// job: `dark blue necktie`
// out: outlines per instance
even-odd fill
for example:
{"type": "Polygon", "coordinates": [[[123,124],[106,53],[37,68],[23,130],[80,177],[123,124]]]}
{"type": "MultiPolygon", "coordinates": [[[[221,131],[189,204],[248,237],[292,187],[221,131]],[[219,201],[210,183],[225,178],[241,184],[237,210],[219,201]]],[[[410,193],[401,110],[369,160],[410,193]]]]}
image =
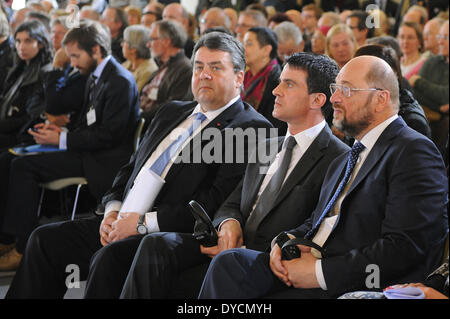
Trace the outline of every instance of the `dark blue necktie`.
{"type": "Polygon", "coordinates": [[[206,118],[206,116],[201,112],[197,113],[193,122],[190,127],[177,137],[177,138],[158,158],[153,164],[150,168],[153,171],[158,175],[161,176],[161,175],[171,159],[184,142],[187,140],[206,118]]]}
{"type": "Polygon", "coordinates": [[[344,189],[349,180],[361,151],[362,151],[366,148],[362,143],[358,142],[353,145],[351,150],[348,155],[346,170],[344,176],[335,192],[333,196],[330,200],[319,218],[312,228],[305,236],[306,239],[311,239],[320,225],[325,216],[327,215],[334,206],[343,189],[344,189]]]}

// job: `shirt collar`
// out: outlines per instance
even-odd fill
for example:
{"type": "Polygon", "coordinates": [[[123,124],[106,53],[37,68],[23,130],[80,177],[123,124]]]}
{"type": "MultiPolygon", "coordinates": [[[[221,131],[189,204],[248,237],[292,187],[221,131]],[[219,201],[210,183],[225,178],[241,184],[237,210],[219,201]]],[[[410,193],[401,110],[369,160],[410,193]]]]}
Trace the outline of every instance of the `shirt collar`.
{"type": "MultiPolygon", "coordinates": [[[[364,152],[367,153],[371,150],[378,139],[383,132],[392,122],[398,118],[398,117],[397,113],[375,127],[367,133],[363,137],[360,142],[365,146],[365,148],[364,152]]],[[[355,143],[357,142],[355,138],[355,143]]]]}
{"type": "Polygon", "coordinates": [[[293,136],[295,138],[297,145],[299,145],[301,150],[306,150],[311,144],[319,134],[325,126],[326,125],[326,121],[324,120],[314,126],[309,128],[294,135],[291,135],[288,130],[283,143],[283,149],[285,146],[285,144],[289,136],[293,136]]]}
{"type": "Polygon", "coordinates": [[[92,74],[96,79],[96,85],[106,65],[109,61],[111,59],[111,55],[108,55],[108,56],[104,58],[102,62],[98,65],[92,74]]]}
{"type": "Polygon", "coordinates": [[[207,117],[208,121],[211,121],[224,111],[226,109],[236,102],[240,97],[240,95],[238,95],[232,99],[224,106],[216,110],[211,111],[207,111],[205,112],[200,105],[201,104],[197,104],[192,113],[192,115],[193,115],[200,112],[204,114],[207,117]]]}

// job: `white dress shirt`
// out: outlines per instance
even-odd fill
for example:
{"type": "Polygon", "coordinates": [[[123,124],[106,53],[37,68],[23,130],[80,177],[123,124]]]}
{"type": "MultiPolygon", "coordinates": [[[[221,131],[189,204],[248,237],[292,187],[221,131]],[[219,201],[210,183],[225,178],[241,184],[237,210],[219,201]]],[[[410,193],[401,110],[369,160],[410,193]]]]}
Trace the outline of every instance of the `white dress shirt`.
{"type": "MultiPolygon", "coordinates": [[[[378,125],[367,133],[360,141],[365,147],[365,148],[360,154],[351,176],[347,184],[342,192],[339,196],[333,208],[330,213],[331,216],[324,218],[317,232],[312,241],[322,247],[325,243],[333,228],[338,216],[342,202],[345,197],[350,186],[354,180],[367,157],[380,136],[383,132],[394,120],[398,118],[398,115],[394,115],[378,125]]],[[[311,252],[317,259],[315,266],[316,276],[320,286],[323,290],[327,290],[327,288],[323,273],[321,261],[321,256],[320,252],[313,248],[311,252]]]]}
{"type": "MultiPolygon", "coordinates": [[[[176,159],[185,146],[206,126],[213,120],[240,98],[239,94],[224,106],[216,110],[210,111],[204,111],[199,104],[195,107],[192,113],[164,138],[145,163],[136,177],[136,181],[145,169],[150,169],[151,166],[158,158],[172,143],[183,130],[187,130],[192,123],[195,117],[194,114],[201,112],[207,117],[200,125],[175,153],[162,173],[160,178],[165,179],[166,175],[176,159]]],[[[149,233],[159,231],[159,227],[157,219],[157,214],[156,210],[151,212],[147,212],[145,217],[146,225],[149,233]]],[[[111,212],[120,210],[122,203],[121,201],[111,201],[106,204],[104,218],[111,212]]],[[[133,191],[133,187],[130,191],[133,191]]]]}

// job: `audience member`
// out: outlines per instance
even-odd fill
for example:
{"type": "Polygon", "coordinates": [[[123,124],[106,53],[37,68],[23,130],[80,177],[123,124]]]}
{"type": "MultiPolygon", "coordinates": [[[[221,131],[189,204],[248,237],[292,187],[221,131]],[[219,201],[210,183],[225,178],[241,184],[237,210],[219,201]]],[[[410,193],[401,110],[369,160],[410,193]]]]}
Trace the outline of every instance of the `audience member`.
{"type": "Polygon", "coordinates": [[[424,54],[427,59],[431,55],[439,55],[439,45],[437,37],[436,37],[439,33],[439,31],[445,20],[437,17],[428,21],[425,25],[423,34],[424,46],[425,53],[424,54]]]}
{"type": "Polygon", "coordinates": [[[418,5],[414,5],[410,7],[409,7],[406,13],[403,17],[403,22],[413,23],[417,23],[420,27],[423,32],[423,30],[425,25],[428,21],[428,11],[423,7],[418,5]]]}
{"type": "Polygon", "coordinates": [[[127,16],[127,26],[140,24],[142,13],[140,9],[136,7],[132,6],[127,6],[124,10],[127,16]]]}
{"type": "Polygon", "coordinates": [[[141,92],[142,88],[148,81],[153,73],[159,69],[155,62],[151,57],[147,44],[149,41],[150,30],[144,26],[138,25],[133,25],[128,27],[124,31],[124,35],[122,45],[123,55],[126,60],[122,65],[129,71],[132,73],[136,80],[138,92],[141,92]]]}
{"type": "Polygon", "coordinates": [[[439,264],[448,230],[447,209],[448,186],[442,158],[433,143],[427,138],[408,127],[402,119],[398,117],[399,97],[397,76],[386,62],[374,56],[361,56],[353,59],[342,68],[336,79],[336,84],[331,84],[335,126],[357,139],[350,152],[338,157],[330,165],[324,180],[317,205],[310,218],[298,228],[287,231],[283,235],[303,239],[303,243],[297,246],[301,252],[301,257],[282,261],[280,248],[282,236],[276,237],[270,254],[247,249],[236,248],[222,252],[212,260],[199,294],[199,298],[255,298],[266,296],[273,298],[335,298],[345,292],[365,288],[367,281],[367,266],[376,265],[381,273],[379,285],[383,287],[400,282],[416,282],[425,276],[439,264]]]}
{"type": "Polygon", "coordinates": [[[230,25],[229,30],[234,34],[238,19],[238,14],[236,10],[232,8],[227,8],[223,9],[225,13],[228,17],[230,22],[230,25]]]}
{"type": "Polygon", "coordinates": [[[311,51],[316,54],[325,54],[326,48],[326,36],[320,30],[315,30],[311,39],[311,51]]]}
{"type": "Polygon", "coordinates": [[[251,10],[246,10],[240,12],[238,20],[235,31],[237,40],[238,39],[242,44],[245,33],[251,28],[256,26],[263,27],[267,27],[267,19],[261,11],[255,10],[251,10]]]}
{"type": "Polygon", "coordinates": [[[38,132],[28,131],[38,144],[55,145],[65,151],[18,157],[11,160],[10,154],[4,153],[0,158],[0,173],[2,177],[0,200],[6,206],[0,210],[1,218],[1,247],[10,247],[9,251],[0,257],[0,270],[15,270],[19,265],[29,236],[38,223],[39,184],[64,177],[83,176],[87,179],[90,193],[99,199],[110,186],[116,173],[127,161],[133,149],[132,143],[139,114],[138,95],[134,77],[111,56],[111,39],[106,29],[99,22],[81,22],[79,28],[73,28],[66,34],[63,43],[73,66],[85,75],[91,74],[88,85],[88,92],[74,130],[67,132],[53,124],[44,124],[35,126],[38,132]]]}
{"type": "Polygon", "coordinates": [[[195,97],[195,102],[171,102],[160,110],[150,125],[140,146],[127,165],[119,171],[112,187],[102,199],[104,218],[95,217],[71,222],[62,222],[41,227],[34,232],[27,247],[23,267],[18,271],[8,292],[7,298],[48,297],[61,298],[67,288],[63,277],[56,277],[54,273],[64,272],[67,263],[74,263],[80,266],[81,281],[88,277],[85,297],[100,298],[118,297],[135,253],[144,234],[162,231],[192,232],[194,221],[188,207],[188,202],[193,199],[197,201],[210,212],[214,212],[235,188],[244,173],[249,144],[242,140],[244,163],[236,163],[236,154],[232,157],[232,162],[225,162],[226,153],[211,164],[200,154],[213,146],[234,151],[235,138],[225,140],[225,131],[271,127],[270,123],[250,106],[242,102],[239,96],[244,76],[245,61],[243,46],[231,36],[224,33],[212,32],[199,39],[194,50],[192,87],[195,97]],[[142,189],[143,185],[137,182],[145,178],[150,174],[165,181],[153,204],[139,213],[133,213],[126,210],[127,197],[142,191],[148,193],[150,187],[157,187],[154,183],[142,189]],[[201,147],[192,149],[196,136],[209,128],[216,128],[219,133],[203,141],[201,147]],[[202,159],[198,162],[185,161],[183,155],[192,151],[202,159]],[[176,135],[190,127],[182,140],[170,146],[176,135]],[[115,272],[115,276],[104,282],[103,276],[111,271],[115,272]],[[140,236],[136,236],[138,223],[143,226],[140,236]],[[165,157],[165,152],[170,152],[169,159],[165,157]],[[48,263],[45,259],[56,261],[48,263]]]}
{"type": "Polygon", "coordinates": [[[32,20],[21,24],[16,30],[14,34],[15,45],[17,56],[16,63],[10,71],[5,79],[0,106],[0,150],[4,150],[17,144],[24,142],[30,141],[31,137],[27,133],[27,129],[41,120],[40,117],[45,108],[44,97],[43,93],[44,89],[43,85],[46,72],[51,70],[52,51],[48,33],[45,27],[40,21],[32,20]]]}
{"type": "Polygon", "coordinates": [[[80,19],[89,19],[95,21],[100,21],[100,15],[98,11],[96,10],[91,6],[83,6],[80,11],[79,14],[80,19]]]}
{"type": "Polygon", "coordinates": [[[26,14],[25,22],[26,21],[37,20],[43,23],[49,33],[50,31],[50,19],[46,13],[34,11],[31,11],[26,14]]]}
{"type": "Polygon", "coordinates": [[[153,22],[157,21],[162,19],[162,15],[164,8],[164,6],[158,2],[151,2],[143,8],[141,20],[141,24],[147,27],[148,28],[150,28],[153,22]]]}
{"type": "Polygon", "coordinates": [[[340,23],[340,19],[338,14],[334,12],[324,12],[321,16],[317,23],[317,26],[320,31],[326,36],[331,27],[335,25],[340,23]]]}
{"type": "Polygon", "coordinates": [[[369,28],[367,24],[367,20],[369,16],[368,12],[358,10],[354,10],[347,18],[346,25],[352,30],[359,47],[367,43],[365,41],[373,36],[374,27],[369,28]]]}
{"type": "Polygon", "coordinates": [[[302,19],[301,12],[297,10],[287,10],[285,13],[290,19],[299,29],[299,30],[303,30],[303,23],[302,19]]]}
{"type": "Polygon", "coordinates": [[[57,52],[62,46],[62,41],[64,37],[65,34],[67,33],[68,29],[65,23],[65,18],[58,18],[60,19],[56,19],[51,22],[51,39],[52,45],[54,52],[57,52]]]}
{"type": "Polygon", "coordinates": [[[311,44],[310,44],[312,36],[314,32],[317,28],[317,24],[322,14],[322,10],[313,3],[303,6],[301,14],[302,14],[303,28],[302,32],[305,44],[305,51],[310,53],[311,49],[311,44]]]}
{"type": "Polygon", "coordinates": [[[414,98],[412,93],[408,88],[403,86],[404,81],[400,67],[400,61],[392,47],[379,45],[366,45],[359,48],[355,53],[354,57],[365,55],[371,55],[383,59],[392,69],[395,73],[397,75],[400,93],[399,98],[400,103],[398,115],[401,116],[408,126],[427,137],[431,139],[431,130],[424,112],[422,108],[414,98]]]}
{"type": "Polygon", "coordinates": [[[357,48],[357,43],[355,39],[354,35],[351,29],[344,24],[337,24],[332,27],[327,34],[326,39],[326,54],[337,62],[338,65],[341,69],[352,57],[357,48]]]}
{"type": "Polygon", "coordinates": [[[417,76],[413,76],[408,80],[413,88],[414,95],[426,112],[431,126],[433,140],[443,155],[446,151],[445,146],[448,138],[449,126],[449,33],[449,21],[447,20],[440,29],[438,36],[438,41],[440,49],[439,55],[430,57],[423,65],[417,76]]]}
{"type": "Polygon", "coordinates": [[[378,7],[378,9],[386,14],[390,17],[396,17],[397,12],[398,8],[398,3],[394,0],[387,0],[383,1],[377,0],[366,0],[362,2],[361,7],[362,10],[367,11],[369,5],[374,5],[378,7]]]}
{"type": "Polygon", "coordinates": [[[420,26],[416,23],[407,22],[403,22],[400,26],[398,34],[398,40],[400,47],[402,51],[401,64],[402,73],[405,78],[409,80],[412,76],[417,75],[420,69],[426,60],[426,57],[422,53],[424,49],[423,34],[420,26]]]}
{"type": "Polygon", "coordinates": [[[277,37],[273,31],[266,27],[253,27],[244,35],[244,45],[247,70],[245,73],[241,98],[251,105],[271,122],[278,131],[279,136],[285,135],[287,127],[285,122],[280,121],[272,116],[275,97],[272,93],[273,90],[278,84],[281,68],[277,60],[277,50],[278,44],[277,37]]]}
{"type": "Polygon", "coordinates": [[[199,25],[200,35],[203,35],[206,30],[210,28],[217,27],[223,27],[229,29],[231,25],[230,20],[222,8],[212,7],[205,12],[200,18],[199,25]]]}
{"type": "MultiPolygon", "coordinates": [[[[165,7],[162,16],[163,20],[169,20],[176,21],[181,24],[187,35],[190,28],[190,18],[189,14],[186,10],[181,4],[177,3],[171,3],[165,7]]],[[[193,50],[195,43],[192,37],[188,36],[185,42],[184,49],[185,55],[189,58],[191,58],[193,50]]]]}
{"type": "Polygon", "coordinates": [[[147,83],[143,87],[140,97],[140,106],[143,112],[143,117],[146,118],[146,126],[150,123],[156,113],[162,105],[172,100],[190,100],[192,97],[191,89],[192,65],[185,55],[183,50],[187,36],[183,28],[179,23],[169,20],[161,20],[153,23],[151,28],[149,46],[151,51],[151,55],[159,67],[158,71],[154,72],[147,83]]]}
{"type": "Polygon", "coordinates": [[[0,70],[3,70],[0,73],[0,100],[4,92],[4,83],[6,79],[7,75],[9,71],[14,65],[14,60],[15,56],[14,51],[14,43],[11,37],[11,29],[9,25],[8,21],[5,15],[0,11],[0,70]]]}
{"type": "Polygon", "coordinates": [[[109,28],[111,36],[111,47],[112,53],[114,57],[119,63],[123,63],[126,60],[123,56],[122,51],[121,44],[123,40],[123,32],[127,25],[127,18],[125,12],[119,8],[113,7],[107,7],[103,12],[101,16],[100,22],[109,28]]]}
{"type": "Polygon", "coordinates": [[[190,234],[156,233],[144,237],[136,254],[121,294],[121,298],[161,298],[165,297],[192,298],[197,295],[210,260],[221,251],[245,245],[246,248],[264,251],[270,248],[271,241],[280,231],[301,223],[308,218],[316,204],[325,173],[330,163],[338,156],[348,151],[348,147],[334,137],[324,119],[324,113],[329,113],[331,109],[329,84],[333,83],[338,70],[337,65],[328,57],[299,52],[288,59],[280,78],[280,83],[272,92],[277,96],[274,114],[277,118],[286,122],[289,128],[287,135],[263,141],[257,149],[262,150],[274,149],[269,158],[264,159],[256,154],[256,160],[248,165],[243,179],[214,215],[213,224],[218,231],[218,245],[211,247],[201,246],[190,234]],[[162,251],[171,257],[164,260],[160,258],[162,251]],[[150,267],[141,267],[144,263],[150,267]]]}
{"type": "Polygon", "coordinates": [[[370,18],[369,16],[369,21],[373,24],[374,28],[374,36],[378,37],[379,36],[386,36],[390,34],[391,30],[391,24],[385,12],[381,10],[377,9],[369,11],[370,18]]]}
{"type": "Polygon", "coordinates": [[[285,62],[287,58],[295,53],[303,52],[304,48],[304,43],[301,31],[291,22],[285,22],[281,23],[275,27],[273,31],[276,35],[278,40],[278,58],[280,59],[281,63],[285,62]]]}
{"type": "Polygon", "coordinates": [[[288,15],[282,12],[280,12],[273,15],[268,19],[268,27],[273,30],[276,26],[285,21],[292,22],[292,21],[288,15]]]}
{"type": "Polygon", "coordinates": [[[10,23],[13,34],[14,33],[17,27],[24,22],[26,17],[27,13],[32,11],[31,9],[27,8],[22,8],[14,12],[10,23]]]}

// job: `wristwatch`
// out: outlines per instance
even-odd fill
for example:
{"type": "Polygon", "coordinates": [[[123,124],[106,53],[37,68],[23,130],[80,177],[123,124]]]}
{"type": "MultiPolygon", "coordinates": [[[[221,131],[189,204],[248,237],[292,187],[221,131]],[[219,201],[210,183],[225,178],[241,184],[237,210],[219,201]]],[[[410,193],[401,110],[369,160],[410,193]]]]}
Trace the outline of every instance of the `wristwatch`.
{"type": "Polygon", "coordinates": [[[146,225],[144,224],[145,220],[145,214],[142,214],[139,218],[139,219],[136,230],[137,230],[138,234],[144,235],[148,233],[148,231],[146,225]]]}

